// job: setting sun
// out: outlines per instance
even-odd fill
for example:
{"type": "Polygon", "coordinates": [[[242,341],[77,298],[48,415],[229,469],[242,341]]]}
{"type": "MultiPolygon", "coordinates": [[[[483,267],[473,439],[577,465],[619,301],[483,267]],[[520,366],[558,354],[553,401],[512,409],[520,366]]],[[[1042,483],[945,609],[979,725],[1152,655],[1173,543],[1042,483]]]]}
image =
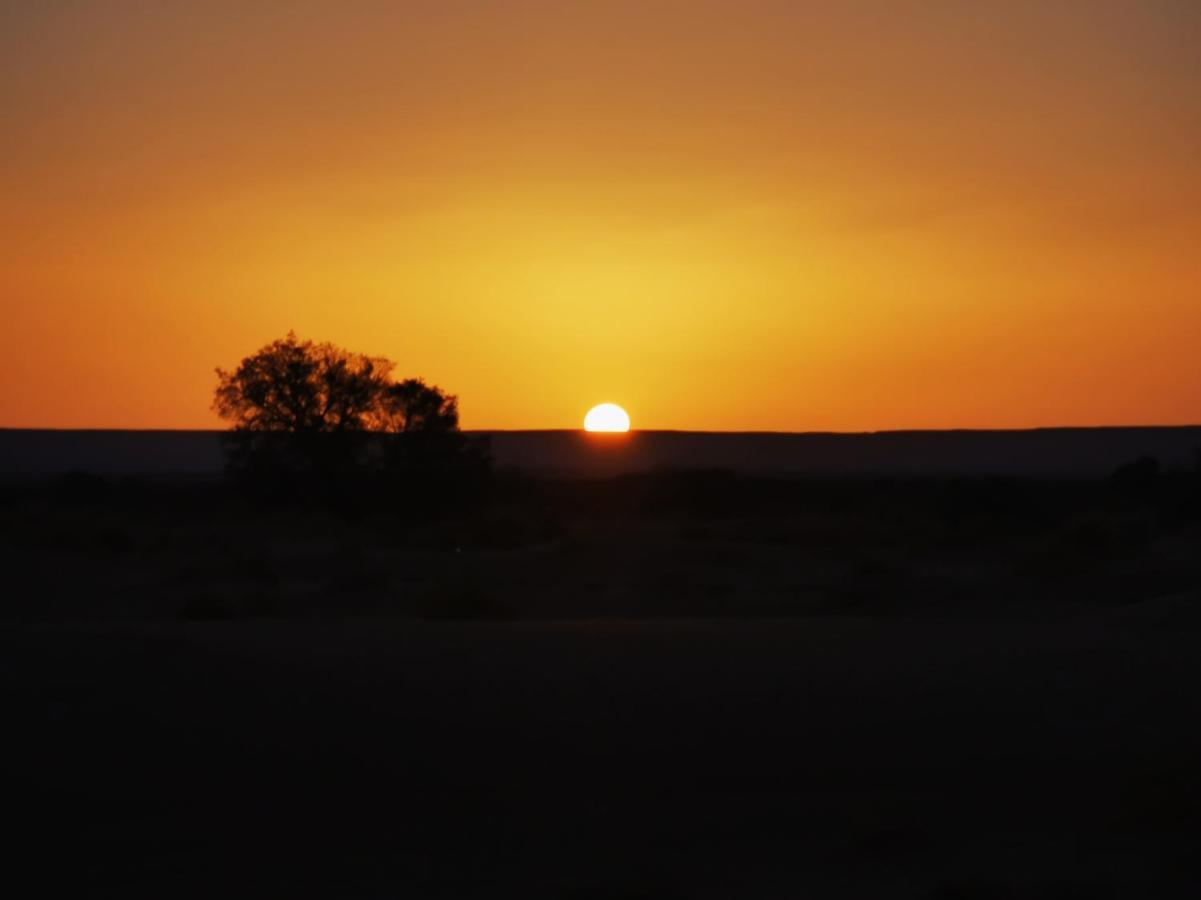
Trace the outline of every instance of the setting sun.
{"type": "Polygon", "coordinates": [[[631,429],[629,416],[621,407],[611,403],[603,403],[592,408],[584,418],[584,429],[589,432],[627,432],[631,429]]]}

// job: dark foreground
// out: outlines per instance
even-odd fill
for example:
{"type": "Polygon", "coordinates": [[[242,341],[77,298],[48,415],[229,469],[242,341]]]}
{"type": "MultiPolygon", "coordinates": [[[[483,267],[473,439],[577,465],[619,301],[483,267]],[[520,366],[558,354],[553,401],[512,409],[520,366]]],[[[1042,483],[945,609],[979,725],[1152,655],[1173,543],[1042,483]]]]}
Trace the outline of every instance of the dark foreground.
{"type": "Polygon", "coordinates": [[[1103,615],[1085,624],[895,622],[475,624],[262,623],[21,628],[3,633],[4,697],[18,798],[7,814],[47,857],[47,887],[64,877],[92,896],[533,897],[1190,897],[1201,885],[1196,849],[1201,821],[1200,631],[1103,615]]]}
{"type": "Polygon", "coordinates": [[[1135,471],[1112,483],[747,483],[720,477],[506,487],[486,511],[440,521],[258,510],[215,490],[140,491],[80,480],[5,497],[2,548],[11,586],[0,638],[0,697],[4,710],[11,881],[27,866],[46,895],[67,884],[86,897],[1041,898],[1194,897],[1201,886],[1201,604],[1194,476],[1135,471]]]}

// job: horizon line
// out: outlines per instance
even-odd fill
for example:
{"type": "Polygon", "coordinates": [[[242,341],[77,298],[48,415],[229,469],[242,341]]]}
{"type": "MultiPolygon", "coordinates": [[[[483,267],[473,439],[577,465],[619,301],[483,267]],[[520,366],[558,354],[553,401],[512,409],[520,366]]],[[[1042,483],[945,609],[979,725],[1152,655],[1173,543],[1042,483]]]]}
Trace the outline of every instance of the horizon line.
{"type": "MultiPolygon", "coordinates": [[[[782,435],[789,436],[820,435],[827,436],[838,435],[853,436],[924,433],[1014,433],[1052,431],[1155,430],[1176,430],[1201,429],[1201,422],[1180,424],[1046,425],[1009,427],[919,427],[858,430],[815,429],[809,430],[755,429],[729,429],[633,428],[626,432],[587,432],[582,427],[508,428],[465,428],[459,430],[468,434],[547,434],[552,433],[601,434],[607,437],[637,434],[741,435],[782,435]]],[[[234,430],[227,428],[114,427],[96,426],[74,427],[52,426],[0,426],[0,432],[111,433],[221,434],[234,430]]]]}

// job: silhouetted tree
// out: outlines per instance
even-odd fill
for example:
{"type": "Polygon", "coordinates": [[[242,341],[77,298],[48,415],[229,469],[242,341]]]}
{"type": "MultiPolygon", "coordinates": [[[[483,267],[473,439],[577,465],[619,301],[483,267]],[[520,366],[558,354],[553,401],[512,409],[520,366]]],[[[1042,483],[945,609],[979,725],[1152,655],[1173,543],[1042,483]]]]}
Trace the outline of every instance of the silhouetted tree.
{"type": "Polygon", "coordinates": [[[383,409],[385,430],[400,433],[436,433],[453,431],[458,425],[457,398],[445,394],[436,387],[429,386],[419,379],[407,379],[401,382],[387,386],[383,398],[383,409]]]}
{"type": "Polygon", "coordinates": [[[213,405],[219,416],[232,422],[236,430],[258,432],[327,433],[382,429],[387,412],[386,396],[394,386],[389,377],[394,365],[390,361],[348,352],[328,343],[300,342],[291,331],[284,339],[277,340],[242,361],[234,371],[217,370],[219,381],[213,405]]]}
{"type": "Polygon", "coordinates": [[[1156,483],[1160,476],[1161,468],[1159,461],[1151,456],[1142,456],[1137,459],[1118,466],[1111,476],[1111,483],[1120,491],[1127,493],[1145,493],[1156,483]]]}
{"type": "Polygon", "coordinates": [[[444,489],[450,482],[485,470],[488,456],[478,442],[468,441],[458,429],[457,398],[419,379],[392,380],[394,365],[390,360],[350,352],[329,343],[302,342],[292,332],[244,359],[234,371],[219,370],[213,406],[218,415],[234,426],[225,442],[231,471],[277,488],[281,480],[291,485],[300,476],[318,476],[325,485],[344,489],[348,479],[370,475],[408,478],[419,468],[426,487],[444,489]]]}

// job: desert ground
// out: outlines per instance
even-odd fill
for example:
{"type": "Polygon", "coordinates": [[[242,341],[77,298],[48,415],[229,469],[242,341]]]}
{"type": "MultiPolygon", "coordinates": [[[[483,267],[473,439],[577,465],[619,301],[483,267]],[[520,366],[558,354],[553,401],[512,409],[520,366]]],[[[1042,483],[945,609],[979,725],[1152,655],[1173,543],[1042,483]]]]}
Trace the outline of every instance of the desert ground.
{"type": "Polygon", "coordinates": [[[1201,737],[1196,624],[1181,627],[1167,604],[1142,616],[1102,615],[1064,623],[822,620],[737,622],[628,621],[531,624],[246,622],[9,627],[2,634],[5,701],[20,838],[52,853],[41,874],[49,886],[65,878],[91,896],[590,897],[1195,897],[1201,737]]]}
{"type": "Polygon", "coordinates": [[[1201,514],[1199,475],[1140,464],[1101,478],[823,476],[775,478],[724,471],[662,472],[599,478],[498,476],[486,500],[435,515],[406,508],[403,498],[366,495],[335,509],[294,499],[254,500],[214,480],[72,476],[8,483],[0,496],[0,561],[8,574],[0,639],[13,873],[28,867],[41,891],[95,897],[1000,898],[1193,897],[1201,885],[1195,850],[1201,833],[1201,514]]]}

